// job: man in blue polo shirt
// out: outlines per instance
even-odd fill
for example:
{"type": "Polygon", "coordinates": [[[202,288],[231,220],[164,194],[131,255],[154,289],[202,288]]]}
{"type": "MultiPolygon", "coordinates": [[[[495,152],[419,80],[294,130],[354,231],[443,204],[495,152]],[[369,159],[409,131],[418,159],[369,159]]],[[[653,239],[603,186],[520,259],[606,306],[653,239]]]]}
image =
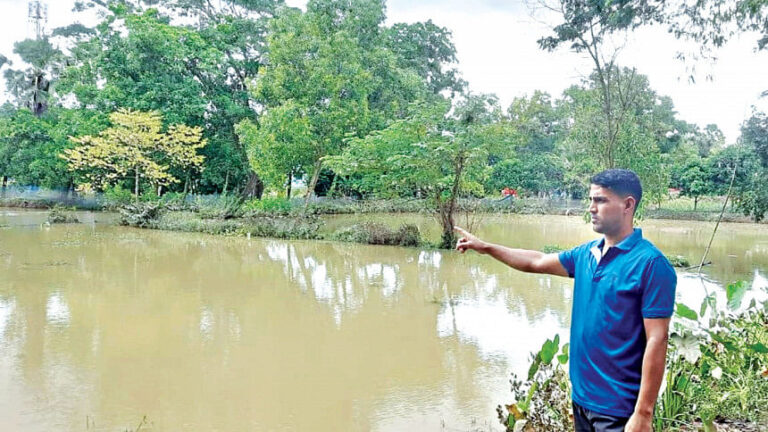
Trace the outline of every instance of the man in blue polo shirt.
{"type": "Polygon", "coordinates": [[[675,271],[661,252],[642,236],[642,230],[633,227],[634,213],[642,197],[641,184],[636,174],[630,170],[613,169],[604,171],[592,177],[589,195],[591,220],[594,231],[603,234],[603,238],[589,242],[558,254],[546,254],[536,251],[510,248],[485,242],[457,227],[460,236],[456,249],[463,253],[469,249],[491,256],[520,271],[574,277],[574,288],[570,343],[570,373],[575,427],[576,431],[611,432],[615,431],[651,432],[653,410],[664,373],[669,324],[674,306],[676,279],[675,271]]]}

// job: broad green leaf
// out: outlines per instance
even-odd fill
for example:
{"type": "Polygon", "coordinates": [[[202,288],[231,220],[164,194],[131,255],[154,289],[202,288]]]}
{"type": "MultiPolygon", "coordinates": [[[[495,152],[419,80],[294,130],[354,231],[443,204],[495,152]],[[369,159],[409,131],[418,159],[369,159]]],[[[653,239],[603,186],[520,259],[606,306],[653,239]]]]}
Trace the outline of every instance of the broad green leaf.
{"type": "Polygon", "coordinates": [[[727,304],[729,309],[734,310],[738,309],[741,305],[741,303],[745,294],[749,288],[749,284],[745,281],[739,281],[734,283],[728,284],[726,288],[727,304]]]}
{"type": "Polygon", "coordinates": [[[749,348],[754,351],[760,353],[764,353],[762,354],[768,353],[768,347],[765,345],[761,343],[757,343],[752,345],[748,345],[749,348]]]}
{"type": "Polygon", "coordinates": [[[530,367],[528,373],[528,380],[532,380],[534,376],[538,370],[541,363],[541,358],[539,353],[535,358],[530,367]]]}
{"type": "Polygon", "coordinates": [[[558,355],[557,358],[560,364],[564,364],[563,365],[567,363],[569,359],[569,343],[567,343],[563,345],[562,350],[562,354],[558,355]]]}
{"type": "Polygon", "coordinates": [[[698,339],[690,333],[686,333],[685,335],[674,334],[670,339],[675,346],[677,352],[689,362],[693,364],[700,358],[701,354],[700,343],[698,339]]]}
{"type": "Polygon", "coordinates": [[[540,354],[542,363],[546,364],[550,364],[553,359],[557,353],[559,348],[559,335],[555,335],[554,341],[547,339],[543,345],[540,354]]]}
{"type": "Polygon", "coordinates": [[[681,317],[696,321],[698,318],[696,312],[687,306],[681,303],[676,303],[676,314],[681,317]]]}

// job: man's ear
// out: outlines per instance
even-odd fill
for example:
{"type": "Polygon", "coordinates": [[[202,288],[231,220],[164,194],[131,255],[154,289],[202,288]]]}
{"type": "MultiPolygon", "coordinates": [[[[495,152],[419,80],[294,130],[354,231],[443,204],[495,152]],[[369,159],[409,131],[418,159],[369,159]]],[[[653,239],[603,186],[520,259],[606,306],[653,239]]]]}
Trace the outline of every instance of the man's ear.
{"type": "Polygon", "coordinates": [[[630,196],[632,195],[626,197],[624,201],[625,203],[625,208],[626,210],[630,210],[630,208],[634,215],[635,211],[636,213],[637,207],[636,209],[637,202],[634,197],[630,196]]]}

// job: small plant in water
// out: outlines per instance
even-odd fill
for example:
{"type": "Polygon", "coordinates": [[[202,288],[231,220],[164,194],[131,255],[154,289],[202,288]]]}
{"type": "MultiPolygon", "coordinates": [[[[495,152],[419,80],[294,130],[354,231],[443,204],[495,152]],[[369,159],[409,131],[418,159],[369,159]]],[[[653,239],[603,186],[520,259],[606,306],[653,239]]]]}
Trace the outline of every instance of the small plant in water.
{"type": "Polygon", "coordinates": [[[50,210],[48,214],[47,220],[49,224],[62,223],[79,223],[78,218],[74,215],[70,213],[76,210],[72,207],[67,207],[59,204],[55,204],[50,210]]]}

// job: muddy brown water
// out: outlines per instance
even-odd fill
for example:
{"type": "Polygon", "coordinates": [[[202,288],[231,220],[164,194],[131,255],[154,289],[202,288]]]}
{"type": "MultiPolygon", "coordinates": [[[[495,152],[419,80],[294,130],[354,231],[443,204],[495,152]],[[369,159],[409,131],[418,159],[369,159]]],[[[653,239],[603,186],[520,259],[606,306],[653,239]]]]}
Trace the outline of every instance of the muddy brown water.
{"type": "MultiPolygon", "coordinates": [[[[328,242],[233,238],[132,229],[110,225],[108,214],[79,213],[82,224],[45,226],[45,212],[0,209],[0,431],[132,431],[146,418],[142,431],[385,431],[498,430],[494,407],[509,400],[509,372],[525,373],[530,353],[557,332],[567,341],[572,283],[568,279],[518,273],[479,255],[328,242]]],[[[702,285],[716,291],[729,281],[743,278],[763,287],[768,270],[768,230],[765,225],[723,224],[717,234],[703,283],[690,273],[680,271],[679,300],[695,302],[702,297],[702,285]]],[[[596,236],[578,217],[550,216],[486,216],[479,234],[491,240],[536,250],[551,243],[569,247],[596,236]]],[[[711,233],[711,222],[643,221],[644,234],[667,253],[683,255],[697,263],[711,233]]],[[[418,216],[373,215],[329,218],[328,229],[364,220],[419,224],[431,235],[437,232],[432,219],[418,216]]]]}

